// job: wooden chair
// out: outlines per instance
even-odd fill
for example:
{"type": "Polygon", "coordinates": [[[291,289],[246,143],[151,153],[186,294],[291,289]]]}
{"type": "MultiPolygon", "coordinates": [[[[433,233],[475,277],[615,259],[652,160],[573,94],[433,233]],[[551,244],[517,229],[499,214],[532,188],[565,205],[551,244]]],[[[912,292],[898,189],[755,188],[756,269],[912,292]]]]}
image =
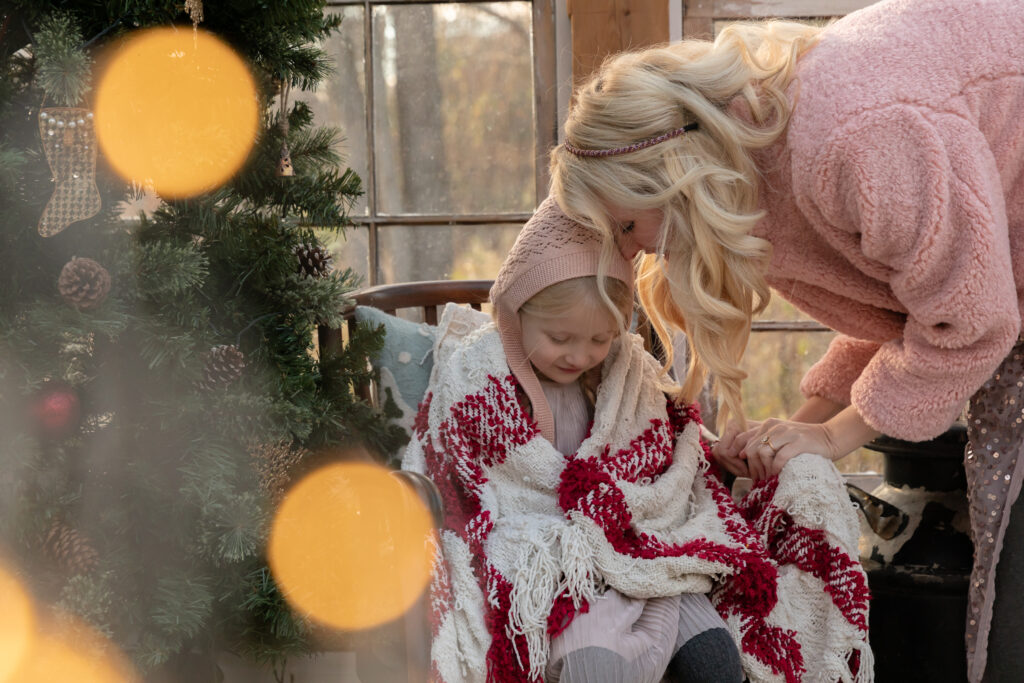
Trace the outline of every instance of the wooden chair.
{"type": "MultiPolygon", "coordinates": [[[[383,285],[362,289],[352,293],[352,304],[343,311],[348,334],[353,334],[356,326],[355,313],[356,306],[370,306],[392,315],[397,315],[400,311],[414,309],[423,322],[432,325],[437,325],[439,309],[448,303],[465,304],[478,311],[489,299],[489,292],[494,280],[464,280],[460,281],[436,280],[383,285]]],[[[344,333],[341,329],[320,326],[318,335],[321,353],[327,354],[339,352],[343,345],[344,333]]],[[[372,402],[374,398],[372,386],[356,386],[356,391],[359,396],[372,402]]]]}
{"type": "MultiPolygon", "coordinates": [[[[481,310],[481,306],[489,301],[489,292],[494,280],[436,280],[375,286],[355,292],[352,296],[356,305],[370,306],[391,314],[396,314],[399,309],[420,309],[427,324],[435,325],[438,320],[438,309],[448,303],[466,304],[477,310],[481,310]]],[[[351,315],[346,316],[351,322],[351,315]]]]}

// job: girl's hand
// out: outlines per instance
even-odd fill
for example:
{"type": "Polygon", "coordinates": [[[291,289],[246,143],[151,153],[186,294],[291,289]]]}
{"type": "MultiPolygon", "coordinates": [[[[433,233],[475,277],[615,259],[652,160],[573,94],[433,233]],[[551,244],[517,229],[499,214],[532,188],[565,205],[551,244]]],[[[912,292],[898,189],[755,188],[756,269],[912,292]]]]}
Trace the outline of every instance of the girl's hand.
{"type": "MultiPolygon", "coordinates": [[[[712,453],[717,463],[727,471],[736,476],[749,477],[750,473],[745,457],[741,452],[747,441],[738,439],[741,429],[738,423],[730,422],[719,440],[712,445],[712,453]]],[[[758,427],[760,423],[748,422],[748,431],[751,426],[758,427]]]]}

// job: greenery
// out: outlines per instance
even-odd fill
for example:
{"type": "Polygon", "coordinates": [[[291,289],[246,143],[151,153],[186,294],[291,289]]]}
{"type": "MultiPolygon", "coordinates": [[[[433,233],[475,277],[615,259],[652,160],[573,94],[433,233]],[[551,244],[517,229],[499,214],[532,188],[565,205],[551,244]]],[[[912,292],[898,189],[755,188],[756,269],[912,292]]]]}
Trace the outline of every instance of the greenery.
{"type": "Polygon", "coordinates": [[[208,680],[183,671],[184,663],[226,647],[265,662],[309,649],[310,624],[287,609],[262,556],[273,505],[253,463],[253,450],[266,443],[311,454],[292,477],[338,449],[357,444],[391,454],[404,438],[383,416],[352,394],[352,385],[367,380],[366,355],[382,342],[381,332],[360,329],[343,352],[319,358],[316,325],[339,326],[347,295],[358,283],[350,270],[314,278],[298,273],[294,248],[318,243],[318,234],[343,237],[349,210],[361,191],[360,179],[336,155],[340,131],[316,127],[309,107],[299,101],[288,110],[288,137],[295,177],[276,177],[275,168],[283,140],[277,121],[278,89],[284,81],[295,91],[312,88],[331,68],[318,45],[338,27],[339,19],[323,15],[324,0],[225,0],[207,5],[202,27],[228,41],[251,65],[259,90],[263,129],[245,166],[227,185],[189,200],[162,201],[144,216],[125,214],[141,190],[110,172],[101,154],[96,178],[103,209],[48,238],[36,227],[55,187],[37,127],[41,106],[88,106],[100,52],[140,28],[174,23],[193,30],[181,0],[101,0],[79,3],[43,0],[12,0],[0,12],[0,429],[0,541],[7,565],[31,588],[39,604],[75,612],[113,640],[148,679],[208,680]],[[95,260],[110,276],[111,291],[93,307],[70,305],[57,288],[63,269],[74,256],[95,260]],[[214,349],[232,348],[240,355],[216,362],[214,349]]]}

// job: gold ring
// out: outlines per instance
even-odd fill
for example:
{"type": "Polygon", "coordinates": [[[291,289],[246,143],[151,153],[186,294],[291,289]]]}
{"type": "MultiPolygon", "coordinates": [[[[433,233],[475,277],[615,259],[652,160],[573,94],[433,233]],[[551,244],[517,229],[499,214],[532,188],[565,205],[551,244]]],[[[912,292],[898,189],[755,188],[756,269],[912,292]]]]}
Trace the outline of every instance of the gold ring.
{"type": "Polygon", "coordinates": [[[761,438],[761,443],[768,446],[772,451],[775,454],[778,450],[771,442],[767,434],[761,438]]]}

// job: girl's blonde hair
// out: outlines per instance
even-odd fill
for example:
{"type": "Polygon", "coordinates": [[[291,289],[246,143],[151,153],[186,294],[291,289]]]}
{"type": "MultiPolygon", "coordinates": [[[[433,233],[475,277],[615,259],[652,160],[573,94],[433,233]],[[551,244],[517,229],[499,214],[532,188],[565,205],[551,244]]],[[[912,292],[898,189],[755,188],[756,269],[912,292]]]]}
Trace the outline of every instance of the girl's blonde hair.
{"type": "Polygon", "coordinates": [[[635,152],[613,156],[580,158],[559,145],[551,154],[552,192],[565,212],[578,221],[599,231],[606,241],[614,241],[620,230],[609,218],[607,204],[633,209],[660,209],[664,217],[658,254],[638,259],[637,293],[667,353],[666,368],[672,363],[671,331],[682,330],[693,349],[680,397],[689,402],[696,401],[710,371],[721,399],[720,425],[731,415],[742,422],[741,382],[747,376],[740,368],[753,316],[765,307],[771,295],[763,274],[770,255],[770,244],[749,234],[764,212],[758,210],[758,169],[752,153],[771,145],[785,131],[792,105],[786,91],[794,79],[797,59],[816,41],[820,28],[792,22],[775,21],[763,23],[736,23],[724,29],[714,41],[692,40],[614,56],[578,92],[565,129],[566,140],[581,149],[608,149],[626,146],[696,122],[699,129],[635,152]]]}
{"type": "Polygon", "coordinates": [[[519,310],[520,314],[524,313],[541,318],[558,318],[581,306],[591,306],[598,310],[604,309],[616,322],[620,330],[624,330],[630,320],[633,303],[633,290],[628,284],[614,277],[582,276],[561,281],[544,288],[524,303],[519,310]]]}

